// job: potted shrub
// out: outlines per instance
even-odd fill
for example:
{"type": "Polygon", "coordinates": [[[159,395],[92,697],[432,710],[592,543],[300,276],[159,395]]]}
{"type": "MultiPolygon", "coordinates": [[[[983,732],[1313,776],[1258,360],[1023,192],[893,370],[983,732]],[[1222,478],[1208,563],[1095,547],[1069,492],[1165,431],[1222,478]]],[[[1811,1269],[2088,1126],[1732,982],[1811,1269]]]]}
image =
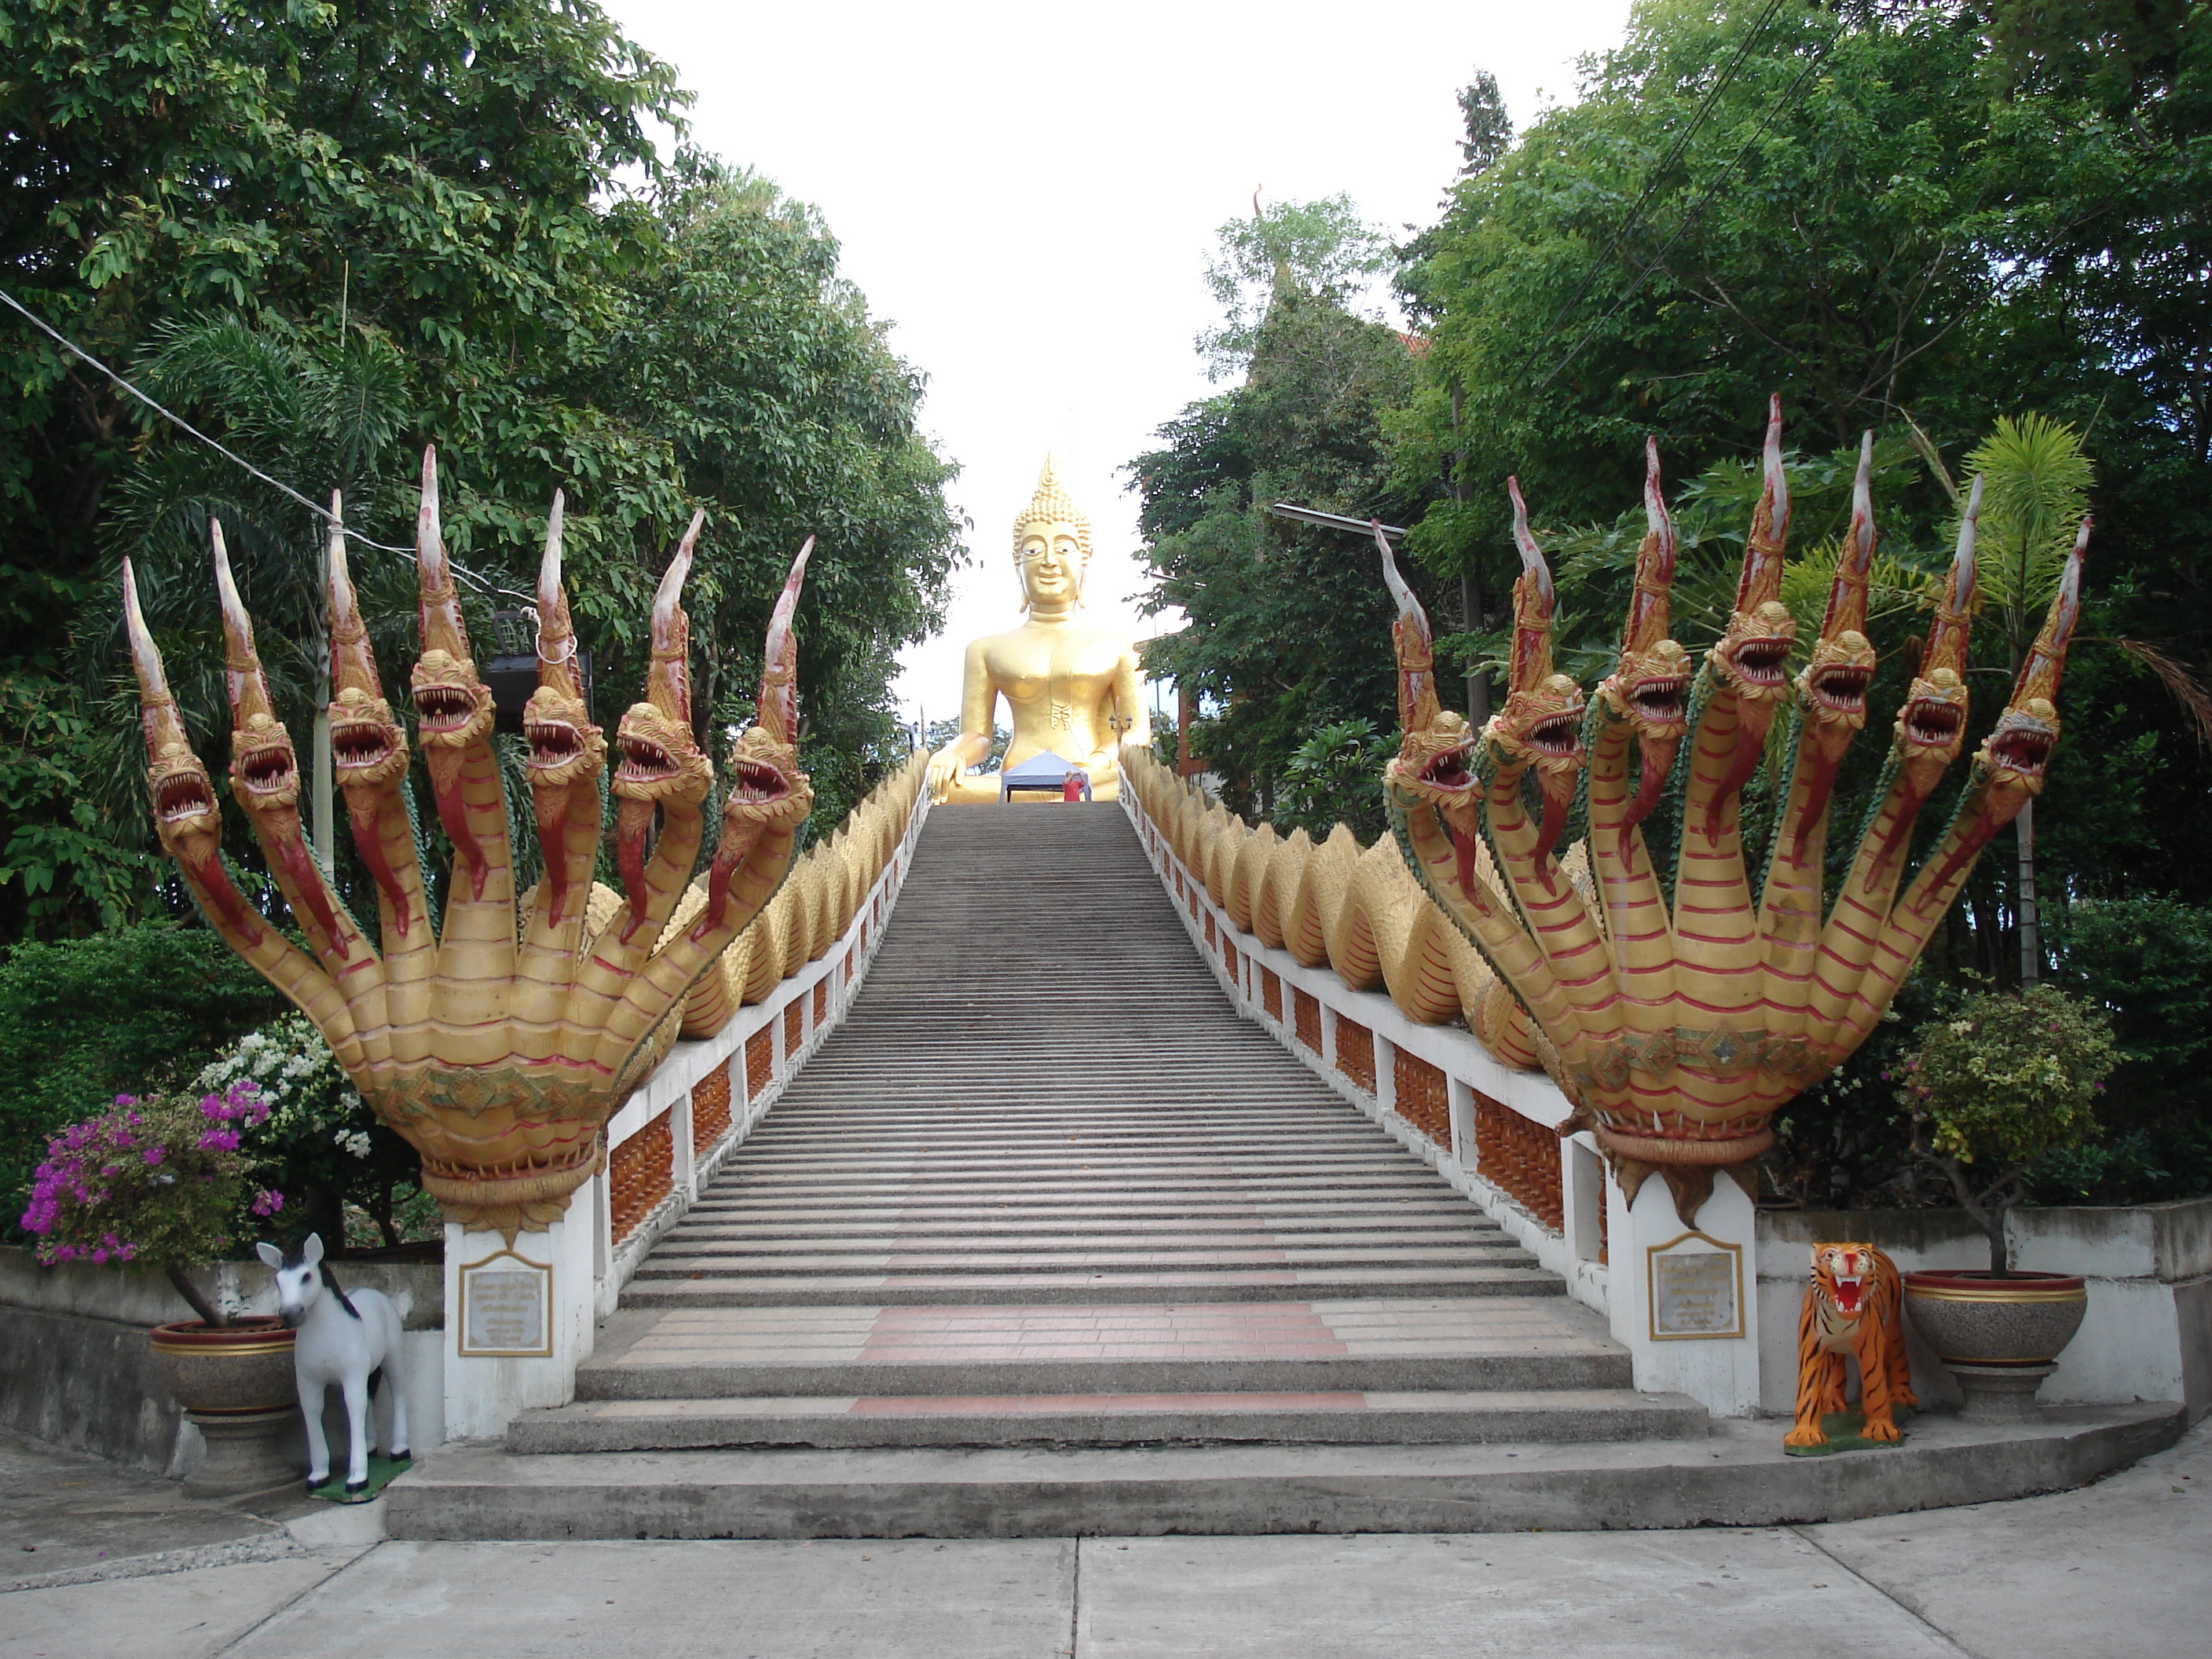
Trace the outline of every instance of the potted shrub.
{"type": "Polygon", "coordinates": [[[1905,1274],[1905,1302],[1914,1323],[1962,1388],[1964,1416],[1981,1421],[2019,1421],[2033,1416],[2035,1392],[2086,1314],[2086,1285],[2081,1275],[2017,1271],[2011,1266],[2006,1218],[2021,1195],[2029,1164],[2048,1152],[2080,1146],[2095,1133],[2094,1101],[2118,1058],[2105,1012],[2047,985],[2014,995],[1984,992],[1968,996],[1953,1018],[1925,1025],[1898,1074],[1899,1097],[1913,1115],[1915,1158],[1942,1174],[1960,1206],[1990,1241],[1989,1267],[1928,1270],[1905,1274]]]}
{"type": "Polygon", "coordinates": [[[251,1082],[203,1096],[117,1097],[110,1111],[51,1136],[21,1224],[37,1238],[36,1257],[48,1265],[80,1262],[158,1267],[199,1318],[158,1326],[149,1334],[158,1371],[207,1440],[208,1454],[189,1490],[210,1495],[250,1491],[289,1477],[275,1449],[296,1405],[292,1363],[293,1332],[275,1317],[231,1317],[204,1295],[188,1274],[226,1253],[241,1218],[273,1216],[283,1206],[281,1194],[250,1188],[243,1133],[266,1116],[268,1108],[251,1082]]]}

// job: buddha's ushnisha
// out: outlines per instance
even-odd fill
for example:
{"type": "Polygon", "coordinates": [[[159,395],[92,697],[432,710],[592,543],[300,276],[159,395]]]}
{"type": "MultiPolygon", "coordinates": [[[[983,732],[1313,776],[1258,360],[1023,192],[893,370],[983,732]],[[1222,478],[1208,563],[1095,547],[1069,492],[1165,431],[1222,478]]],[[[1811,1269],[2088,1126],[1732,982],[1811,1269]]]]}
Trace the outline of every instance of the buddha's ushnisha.
{"type": "Polygon", "coordinates": [[[1091,526],[1060,482],[1054,460],[1048,456],[1035,494],[1013,526],[1013,553],[1027,614],[1021,627],[974,641],[966,653],[960,735],[931,757],[927,777],[933,797],[941,802],[994,802],[1000,798],[994,779],[962,775],[989,755],[997,699],[1006,698],[1013,734],[1004,763],[1010,768],[1048,751],[1085,769],[1091,781],[1094,799],[1112,800],[1119,794],[1118,744],[1150,742],[1150,720],[1141,696],[1135,647],[1127,635],[1082,619],[1082,592],[1091,551],[1091,526]]]}

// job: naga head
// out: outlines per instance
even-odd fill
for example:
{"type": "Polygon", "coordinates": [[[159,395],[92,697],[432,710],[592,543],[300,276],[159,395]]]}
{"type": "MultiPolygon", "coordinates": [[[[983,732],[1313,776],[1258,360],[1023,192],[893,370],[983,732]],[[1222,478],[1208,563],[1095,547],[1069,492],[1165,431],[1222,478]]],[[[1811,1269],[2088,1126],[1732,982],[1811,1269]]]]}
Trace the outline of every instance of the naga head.
{"type": "Polygon", "coordinates": [[[1825,733],[1845,741],[1865,725],[1867,693],[1875,672],[1876,653],[1864,632],[1875,535],[1870,493],[1873,433],[1864,433],[1854,489],[1850,526],[1837,565],[1820,633],[1810,659],[1797,678],[1803,718],[1825,733]]]}
{"type": "Polygon", "coordinates": [[[328,713],[335,781],[341,788],[383,786],[397,781],[407,769],[406,738],[384,694],[348,567],[340,495],[334,490],[327,557],[332,696],[328,713]]]}
{"type": "Polygon", "coordinates": [[[1788,485],[1782,462],[1780,399],[1772,396],[1763,453],[1765,479],[1761,498],[1754,511],[1740,575],[1739,586],[1726,631],[1707,656],[1718,682],[1737,693],[1747,729],[1756,720],[1759,739],[1789,689],[1786,667],[1796,638],[1796,624],[1779,599],[1790,515],[1788,485]]]}
{"type": "Polygon", "coordinates": [[[122,562],[121,577],[125,629],[139,690],[148,758],[148,788],[158,837],[173,857],[193,869],[208,865],[219,853],[222,830],[220,811],[210,775],[192,749],[176,702],[167,684],[164,664],[144,620],[131,561],[122,562]]]}
{"type": "Polygon", "coordinates": [[[2041,793],[2048,763],[2061,729],[2054,699],[2071,638],[2079,617],[2081,573],[2092,525],[2085,515],[2040,631],[2021,665],[2009,702],[1976,757],[1978,769],[1984,769],[1997,789],[2020,791],[2031,797],[2041,793]]]}
{"type": "Polygon", "coordinates": [[[1953,763],[1962,748],[1969,709],[1966,676],[1967,647],[1976,595],[1978,520],[1984,492],[1984,479],[1976,476],[1962,514],[1954,555],[1919,666],[1895,726],[1898,752],[1905,763],[1940,770],[1953,763]]]}
{"type": "Polygon", "coordinates": [[[723,835],[726,845],[732,835],[797,825],[811,808],[811,782],[799,767],[797,744],[797,635],[793,623],[815,538],[809,537],[798,552],[773,611],[764,646],[764,671],[755,722],[735,741],[728,759],[728,794],[725,804],[723,835]]]}
{"type": "Polygon", "coordinates": [[[564,790],[570,785],[595,780],[604,769],[606,744],[603,731],[590,720],[577,665],[577,643],[562,580],[563,495],[557,489],[553,499],[537,591],[538,684],[524,708],[522,720],[528,751],[525,767],[533,790],[564,790]]]}
{"type": "Polygon", "coordinates": [[[418,737],[426,751],[456,751],[489,738],[495,718],[493,693],[479,677],[470,650],[453,568],[442,543],[434,447],[425,449],[417,525],[417,548],[421,655],[411,673],[411,690],[418,719],[418,737]]]}
{"type": "Polygon", "coordinates": [[[615,741],[619,759],[611,789],[623,802],[625,820],[634,816],[632,809],[677,802],[695,805],[704,799],[711,786],[712,763],[698,747],[691,729],[691,702],[688,666],[688,617],[680,603],[681,590],[692,566],[694,548],[706,514],[696,512],[657,590],[651,621],[651,655],[644,700],[632,705],[619,722],[615,741]]]}
{"type": "Polygon", "coordinates": [[[1400,611],[1392,630],[1398,672],[1401,748],[1386,769],[1386,788],[1407,801],[1435,806],[1455,834],[1472,841],[1478,830],[1478,782],[1472,768],[1474,732],[1464,715],[1442,708],[1435,691],[1431,629],[1425,611],[1397,568],[1389,539],[1376,520],[1373,530],[1385,580],[1400,611]]]}
{"type": "Polygon", "coordinates": [[[1609,718],[1627,722],[1638,738],[1640,760],[1639,790],[1627,813],[1626,825],[1637,824],[1655,808],[1687,728],[1687,705],[1692,672],[1688,653],[1669,634],[1671,585],[1676,568],[1676,534],[1664,501],[1656,439],[1647,439],[1644,495],[1648,532],[1638,548],[1633,594],[1624,628],[1620,655],[1614,672],[1596,689],[1601,705],[1609,718]]]}
{"type": "Polygon", "coordinates": [[[1585,704],[1580,687],[1569,677],[1553,672],[1551,640],[1556,599],[1550,571],[1528,526],[1525,505],[1514,477],[1506,483],[1513,507],[1513,532],[1524,567],[1514,586],[1514,630],[1508,693],[1504,705],[1486,727],[1485,737],[1499,763],[1516,770],[1534,766],[1547,803],[1559,789],[1563,801],[1571,795],[1574,775],[1584,760],[1581,730],[1585,704]]]}
{"type": "Polygon", "coordinates": [[[301,778],[292,738],[276,716],[265,676],[258,658],[252,624],[235,586],[220,522],[210,520],[210,530],[225,647],[225,680],[233,720],[231,774],[234,794],[248,814],[295,809],[301,792],[301,778]]]}

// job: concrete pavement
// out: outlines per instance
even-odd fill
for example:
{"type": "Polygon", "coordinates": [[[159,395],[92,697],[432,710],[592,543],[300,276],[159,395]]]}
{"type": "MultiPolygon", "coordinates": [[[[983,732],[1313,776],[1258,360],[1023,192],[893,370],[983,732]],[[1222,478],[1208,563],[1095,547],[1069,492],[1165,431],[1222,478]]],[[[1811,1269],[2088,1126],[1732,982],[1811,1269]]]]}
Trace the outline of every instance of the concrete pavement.
{"type": "Polygon", "coordinates": [[[1497,1655],[1650,1659],[2147,1659],[2204,1650],[2212,1604],[2212,1421],[2167,1452],[2077,1492],[1832,1525],[1661,1532],[1044,1540],[307,1544],[248,1516],[139,1490],[140,1479],[16,1443],[0,1451],[0,1489],[10,1492],[6,1567],[27,1569],[21,1539],[48,1539],[36,1553],[84,1565],[96,1531],[103,1582],[0,1590],[0,1659],[532,1659],[532,1656],[888,1659],[1472,1659],[1497,1655]],[[159,1548],[265,1554],[192,1568],[190,1555],[124,1554],[135,1539],[159,1548]],[[131,1500],[148,1504],[137,1533],[117,1519],[131,1500]]]}

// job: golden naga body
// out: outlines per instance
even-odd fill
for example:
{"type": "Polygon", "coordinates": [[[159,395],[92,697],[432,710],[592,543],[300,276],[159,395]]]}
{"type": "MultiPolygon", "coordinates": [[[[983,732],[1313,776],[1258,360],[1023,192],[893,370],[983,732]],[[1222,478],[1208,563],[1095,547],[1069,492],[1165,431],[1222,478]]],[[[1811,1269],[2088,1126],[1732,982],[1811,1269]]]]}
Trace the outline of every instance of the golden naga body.
{"type": "Polygon", "coordinates": [[[1020,628],[972,641],[964,659],[961,733],[930,758],[927,776],[933,800],[957,803],[998,802],[995,778],[963,775],[963,769],[980,763],[990,752],[996,702],[1003,695],[1011,710],[1013,733],[1003,763],[1010,769],[1048,751],[1081,768],[1090,775],[1095,800],[1115,799],[1120,787],[1119,744],[1143,746],[1150,741],[1149,714],[1141,695],[1135,647],[1127,636],[1080,619],[1082,590],[1091,554],[1091,526],[1062,488],[1048,456],[1034,496],[1014,526],[1014,554],[1029,617],[1020,628]]]}
{"type": "Polygon", "coordinates": [[[211,781],[190,744],[124,563],[126,626],[139,683],[156,830],[190,890],[226,941],[313,1019],[370,1107],[422,1152],[424,1184],[454,1221],[506,1231],[549,1224],[601,1163],[604,1124],[673,1040],[682,1005],[782,884],[812,795],[795,750],[793,616],[811,542],[798,556],[773,615],[757,721],[735,744],[716,849],[679,926],[672,924],[702,843],[712,768],[691,738],[687,622],[679,599],[703,515],[696,516],[656,595],[646,696],[623,716],[613,740],[620,894],[592,884],[608,742],[585,712],[561,567],[562,502],[556,495],[538,584],[540,682],[525,712],[529,787],[546,875],[517,902],[507,809],[492,744],[492,693],[477,676],[440,530],[434,456],[426,453],[417,538],[422,654],[411,677],[418,731],[438,817],[454,849],[442,927],[434,932],[406,787],[406,738],[384,696],[337,531],[329,541],[333,760],[356,843],[377,890],[380,948],[371,946],[307,849],[297,807],[301,778],[290,737],[276,720],[246,611],[232,582],[219,525],[212,532],[233,717],[233,787],[308,950],[295,947],[239,894],[220,857],[220,819],[211,781]]]}
{"type": "Polygon", "coordinates": [[[1785,673],[1796,629],[1778,598],[1788,516],[1778,399],[1767,428],[1765,494],[1752,524],[1732,617],[1682,708],[1684,653],[1665,634],[1674,541],[1650,459],[1645,539],[1619,665],[1583,720],[1578,692],[1550,668],[1551,580],[1513,492],[1524,571],[1515,589],[1515,641],[1508,700],[1478,739],[1437,702],[1428,669],[1428,621],[1381,549],[1399,606],[1401,750],[1385,772],[1386,800],[1404,857],[1420,885],[1484,957],[1527,1017],[1530,1044],[1575,1109],[1562,1131],[1590,1127],[1631,1197],[1655,1168],[1667,1177],[1684,1220],[1692,1219],[1720,1169],[1754,1192],[1753,1158],[1771,1144],[1775,1109],[1829,1073],[1864,1041],[1991,838],[2040,790],[2058,723],[2052,701],[2076,616],[2086,520],[2039,639],[2020,671],[2008,708],[1980,751],[1954,818],[1909,883],[1904,877],[1918,811],[1963,744],[1966,631],[1972,606],[1976,491],[1921,668],[1899,716],[1881,799],[1832,905],[1823,910],[1822,876],[1832,781],[1864,718],[1875,654],[1862,630],[1875,538],[1863,448],[1850,531],[1811,659],[1793,683],[1785,673]],[[1761,763],[1770,726],[1786,708],[1796,711],[1789,784],[1762,878],[1748,868],[1739,824],[1740,791],[1761,763]],[[1643,822],[1686,740],[1671,898],[1644,842],[1643,822]],[[1588,770],[1587,874],[1581,879],[1555,854],[1565,799],[1588,770]],[[1641,770],[1631,793],[1630,749],[1641,770]]]}

